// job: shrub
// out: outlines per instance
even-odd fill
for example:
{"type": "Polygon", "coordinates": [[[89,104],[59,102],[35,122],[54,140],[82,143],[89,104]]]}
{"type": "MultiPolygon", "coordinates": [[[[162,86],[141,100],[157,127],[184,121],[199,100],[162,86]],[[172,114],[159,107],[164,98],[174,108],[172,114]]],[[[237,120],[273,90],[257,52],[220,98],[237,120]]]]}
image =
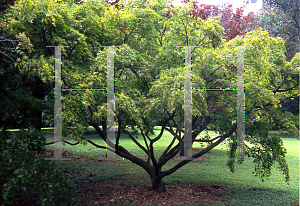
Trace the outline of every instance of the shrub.
{"type": "Polygon", "coordinates": [[[43,132],[34,128],[30,128],[27,130],[22,130],[15,136],[11,136],[4,128],[1,132],[0,137],[0,198],[1,205],[26,204],[29,200],[31,204],[47,206],[50,205],[65,205],[65,203],[71,199],[74,187],[74,183],[67,179],[57,167],[54,161],[45,160],[45,156],[41,153],[44,151],[45,140],[45,136],[43,132]]]}

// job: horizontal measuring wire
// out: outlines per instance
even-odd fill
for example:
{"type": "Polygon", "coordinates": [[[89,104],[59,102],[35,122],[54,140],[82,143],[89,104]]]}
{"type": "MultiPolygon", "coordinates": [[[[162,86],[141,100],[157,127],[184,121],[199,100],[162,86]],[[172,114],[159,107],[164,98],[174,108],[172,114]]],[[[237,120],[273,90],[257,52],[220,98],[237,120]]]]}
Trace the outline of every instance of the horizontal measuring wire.
{"type": "MultiPolygon", "coordinates": [[[[60,89],[63,91],[76,91],[79,90],[77,91],[91,90],[108,90],[106,89],[96,89],[90,88],[92,89],[60,89]]],[[[191,90],[233,90],[234,91],[238,89],[194,89],[194,88],[191,90]]]]}
{"type": "Polygon", "coordinates": [[[191,89],[194,90],[230,90],[234,91],[238,89],[227,89],[223,88],[225,89],[191,89]]]}
{"type": "Polygon", "coordinates": [[[92,88],[88,89],[60,89],[63,91],[80,91],[91,90],[95,91],[108,90],[106,89],[95,89],[97,88],[93,89],[95,88],[92,88]]]}

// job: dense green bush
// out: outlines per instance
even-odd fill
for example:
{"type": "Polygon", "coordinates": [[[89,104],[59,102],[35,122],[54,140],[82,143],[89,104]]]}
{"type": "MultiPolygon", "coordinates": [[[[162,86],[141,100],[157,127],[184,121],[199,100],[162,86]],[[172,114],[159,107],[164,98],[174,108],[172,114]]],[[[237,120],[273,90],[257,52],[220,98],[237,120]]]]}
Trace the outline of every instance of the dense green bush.
{"type": "Polygon", "coordinates": [[[60,205],[70,201],[74,187],[74,183],[67,179],[57,167],[54,161],[45,160],[45,156],[43,154],[45,142],[45,137],[43,132],[33,128],[29,128],[28,130],[22,130],[15,136],[11,136],[4,128],[1,132],[0,137],[0,199],[1,205],[25,204],[29,202],[35,205],[60,205]]]}

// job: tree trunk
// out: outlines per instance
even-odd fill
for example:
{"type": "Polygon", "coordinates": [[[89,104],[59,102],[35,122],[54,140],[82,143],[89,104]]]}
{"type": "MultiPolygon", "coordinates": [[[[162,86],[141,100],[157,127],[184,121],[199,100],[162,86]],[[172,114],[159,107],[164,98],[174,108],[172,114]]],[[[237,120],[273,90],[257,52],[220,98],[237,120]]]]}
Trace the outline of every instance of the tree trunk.
{"type": "Polygon", "coordinates": [[[162,192],[166,192],[165,184],[162,179],[158,179],[154,177],[155,178],[151,178],[152,184],[152,190],[160,193],[162,192]]]}
{"type": "MultiPolygon", "coordinates": [[[[45,95],[45,90],[43,86],[45,85],[41,79],[37,78],[33,83],[32,85],[33,87],[32,93],[33,97],[34,97],[40,100],[44,100],[46,93],[45,95]]],[[[41,129],[42,127],[42,109],[40,108],[31,108],[33,117],[31,117],[32,119],[32,125],[38,129],[41,129]]]]}
{"type": "Polygon", "coordinates": [[[184,150],[183,148],[180,152],[180,156],[184,156],[184,150]]]}

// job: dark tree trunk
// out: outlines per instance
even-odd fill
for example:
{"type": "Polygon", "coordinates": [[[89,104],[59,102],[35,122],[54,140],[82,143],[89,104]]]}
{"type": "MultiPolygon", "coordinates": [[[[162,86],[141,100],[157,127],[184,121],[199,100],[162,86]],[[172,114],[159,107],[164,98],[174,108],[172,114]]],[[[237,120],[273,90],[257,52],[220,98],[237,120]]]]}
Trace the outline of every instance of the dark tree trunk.
{"type": "Polygon", "coordinates": [[[153,177],[152,179],[151,177],[152,186],[152,190],[158,192],[166,192],[165,184],[162,179],[160,179],[153,177]]]}
{"type": "Polygon", "coordinates": [[[38,129],[41,129],[42,127],[42,112],[38,110],[32,109],[33,111],[31,113],[32,117],[30,118],[31,120],[32,127],[33,126],[38,129]]]}
{"type": "MultiPolygon", "coordinates": [[[[46,94],[45,91],[46,90],[42,87],[45,85],[42,80],[41,81],[38,77],[37,79],[33,84],[33,88],[32,93],[34,97],[40,100],[43,100],[46,94]]],[[[32,113],[33,117],[32,118],[33,120],[32,125],[38,129],[41,129],[42,127],[42,110],[41,106],[40,108],[32,108],[32,113]]]]}
{"type": "Polygon", "coordinates": [[[180,156],[184,156],[184,150],[183,148],[180,152],[180,156]]]}

